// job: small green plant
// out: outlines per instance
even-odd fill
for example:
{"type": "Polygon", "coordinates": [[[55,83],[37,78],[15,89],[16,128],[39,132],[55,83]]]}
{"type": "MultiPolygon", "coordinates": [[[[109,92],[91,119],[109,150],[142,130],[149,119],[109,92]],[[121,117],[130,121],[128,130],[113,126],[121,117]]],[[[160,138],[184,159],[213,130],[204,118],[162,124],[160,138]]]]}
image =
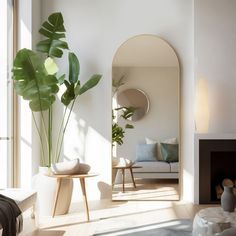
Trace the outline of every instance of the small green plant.
{"type": "MultiPolygon", "coordinates": [[[[127,122],[123,128],[118,122],[118,118],[122,118],[127,121],[134,113],[137,108],[131,106],[129,107],[124,107],[114,108],[112,111],[112,121],[113,119],[112,128],[112,146],[114,146],[116,144],[121,145],[123,144],[123,140],[126,129],[132,129],[135,127],[127,122]],[[115,114],[116,112],[116,116],[115,114]]],[[[126,76],[122,76],[118,81],[113,80],[112,83],[112,85],[114,89],[114,94],[113,96],[118,92],[120,87],[125,84],[124,83],[123,81],[125,77],[126,76]]]]}
{"type": "Polygon", "coordinates": [[[33,119],[39,136],[42,152],[41,165],[50,167],[52,163],[58,162],[60,157],[64,136],[76,99],[81,95],[98,84],[101,78],[101,74],[95,74],[82,86],[79,79],[80,67],[78,58],[74,53],[70,51],[67,43],[65,40],[65,30],[63,17],[61,13],[57,12],[50,15],[47,20],[42,25],[39,32],[45,39],[40,41],[36,46],[36,51],[24,48],[24,49],[18,51],[14,60],[12,73],[13,71],[14,88],[17,94],[29,101],[29,106],[32,112],[33,119]],[[52,108],[59,90],[64,88],[64,92],[60,98],[61,103],[65,106],[58,135],[55,149],[53,149],[52,144],[53,116],[52,108]],[[55,61],[55,58],[61,58],[65,50],[68,50],[69,74],[67,74],[58,75],[58,67],[55,61]],[[42,128],[40,130],[35,118],[34,112],[40,112],[42,128]]]}
{"type": "MultiPolygon", "coordinates": [[[[117,123],[119,122],[115,122],[114,119],[116,118],[114,115],[114,111],[111,112],[113,113],[112,116],[113,120],[112,129],[112,145],[114,146],[116,142],[118,145],[122,145],[123,144],[123,140],[126,129],[133,129],[134,127],[133,125],[129,124],[130,123],[125,124],[124,128],[117,123]]],[[[116,111],[120,110],[122,112],[120,116],[121,117],[126,120],[133,115],[133,114],[136,109],[133,107],[120,107],[115,109],[116,111]]]]}

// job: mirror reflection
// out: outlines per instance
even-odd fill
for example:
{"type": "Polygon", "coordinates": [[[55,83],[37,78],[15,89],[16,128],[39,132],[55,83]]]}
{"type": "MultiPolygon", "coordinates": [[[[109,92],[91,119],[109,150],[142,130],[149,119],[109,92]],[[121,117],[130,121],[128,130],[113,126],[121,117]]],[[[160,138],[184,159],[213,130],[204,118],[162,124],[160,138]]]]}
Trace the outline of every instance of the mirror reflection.
{"type": "Polygon", "coordinates": [[[179,89],[180,83],[179,78],[180,70],[177,56],[171,46],[165,41],[153,35],[140,35],[132,38],[123,43],[118,49],[114,57],[112,67],[112,78],[113,86],[112,109],[113,118],[112,131],[112,168],[113,200],[179,200],[179,165],[180,161],[179,130],[179,89]]]}
{"type": "Polygon", "coordinates": [[[135,108],[135,109],[132,115],[128,119],[132,121],[137,121],[141,119],[148,111],[149,107],[149,102],[147,97],[145,93],[142,91],[138,89],[126,89],[118,94],[117,99],[118,105],[121,107],[131,107],[135,108]]]}

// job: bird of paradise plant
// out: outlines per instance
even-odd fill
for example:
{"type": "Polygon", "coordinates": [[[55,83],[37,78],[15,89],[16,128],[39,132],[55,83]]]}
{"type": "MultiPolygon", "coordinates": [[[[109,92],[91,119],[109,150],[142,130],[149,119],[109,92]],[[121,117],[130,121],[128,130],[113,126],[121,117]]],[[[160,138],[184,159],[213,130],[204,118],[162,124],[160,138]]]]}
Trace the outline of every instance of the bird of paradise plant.
{"type": "Polygon", "coordinates": [[[45,39],[38,42],[36,46],[36,51],[24,48],[18,51],[14,60],[12,73],[13,71],[14,88],[17,94],[29,101],[29,106],[31,110],[34,123],[38,133],[42,151],[41,160],[41,165],[50,167],[54,163],[58,162],[60,157],[64,136],[76,99],[81,95],[98,84],[102,76],[99,74],[94,74],[85,84],[81,85],[79,78],[80,68],[79,60],[75,54],[69,50],[68,44],[65,40],[65,31],[63,16],[59,11],[50,15],[46,21],[42,25],[39,32],[45,39]],[[65,89],[60,99],[61,103],[65,106],[64,112],[59,130],[55,150],[52,144],[53,116],[52,108],[56,100],[56,97],[63,84],[65,89]],[[65,74],[61,75],[58,74],[58,67],[55,61],[55,58],[62,58],[64,51],[68,51],[69,71],[68,75],[65,74]],[[34,112],[39,112],[41,119],[41,129],[36,120],[34,112]]]}

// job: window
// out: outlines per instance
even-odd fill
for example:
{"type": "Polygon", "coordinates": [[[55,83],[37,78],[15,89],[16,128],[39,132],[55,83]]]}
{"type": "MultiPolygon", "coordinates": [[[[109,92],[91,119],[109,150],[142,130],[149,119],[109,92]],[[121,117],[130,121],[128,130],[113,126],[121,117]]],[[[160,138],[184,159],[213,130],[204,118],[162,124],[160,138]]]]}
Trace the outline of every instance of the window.
{"type": "Polygon", "coordinates": [[[0,14],[1,18],[0,25],[0,80],[0,169],[0,188],[4,188],[12,185],[12,150],[13,137],[12,133],[12,92],[11,73],[13,53],[13,4],[12,0],[1,0],[0,14]]]}

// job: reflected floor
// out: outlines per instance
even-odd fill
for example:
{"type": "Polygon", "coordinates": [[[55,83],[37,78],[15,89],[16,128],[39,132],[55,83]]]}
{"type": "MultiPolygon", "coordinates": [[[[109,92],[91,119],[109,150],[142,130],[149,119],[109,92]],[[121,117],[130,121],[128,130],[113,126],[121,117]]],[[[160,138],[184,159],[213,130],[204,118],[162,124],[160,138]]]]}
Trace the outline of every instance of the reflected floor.
{"type": "Polygon", "coordinates": [[[179,192],[179,187],[178,180],[173,180],[165,179],[167,180],[146,179],[136,179],[135,181],[136,185],[135,189],[132,183],[126,183],[125,186],[125,191],[123,194],[122,189],[122,184],[115,184],[113,188],[113,192],[112,199],[115,200],[136,200],[134,201],[141,200],[151,201],[155,200],[176,201],[180,199],[179,192]]]}

